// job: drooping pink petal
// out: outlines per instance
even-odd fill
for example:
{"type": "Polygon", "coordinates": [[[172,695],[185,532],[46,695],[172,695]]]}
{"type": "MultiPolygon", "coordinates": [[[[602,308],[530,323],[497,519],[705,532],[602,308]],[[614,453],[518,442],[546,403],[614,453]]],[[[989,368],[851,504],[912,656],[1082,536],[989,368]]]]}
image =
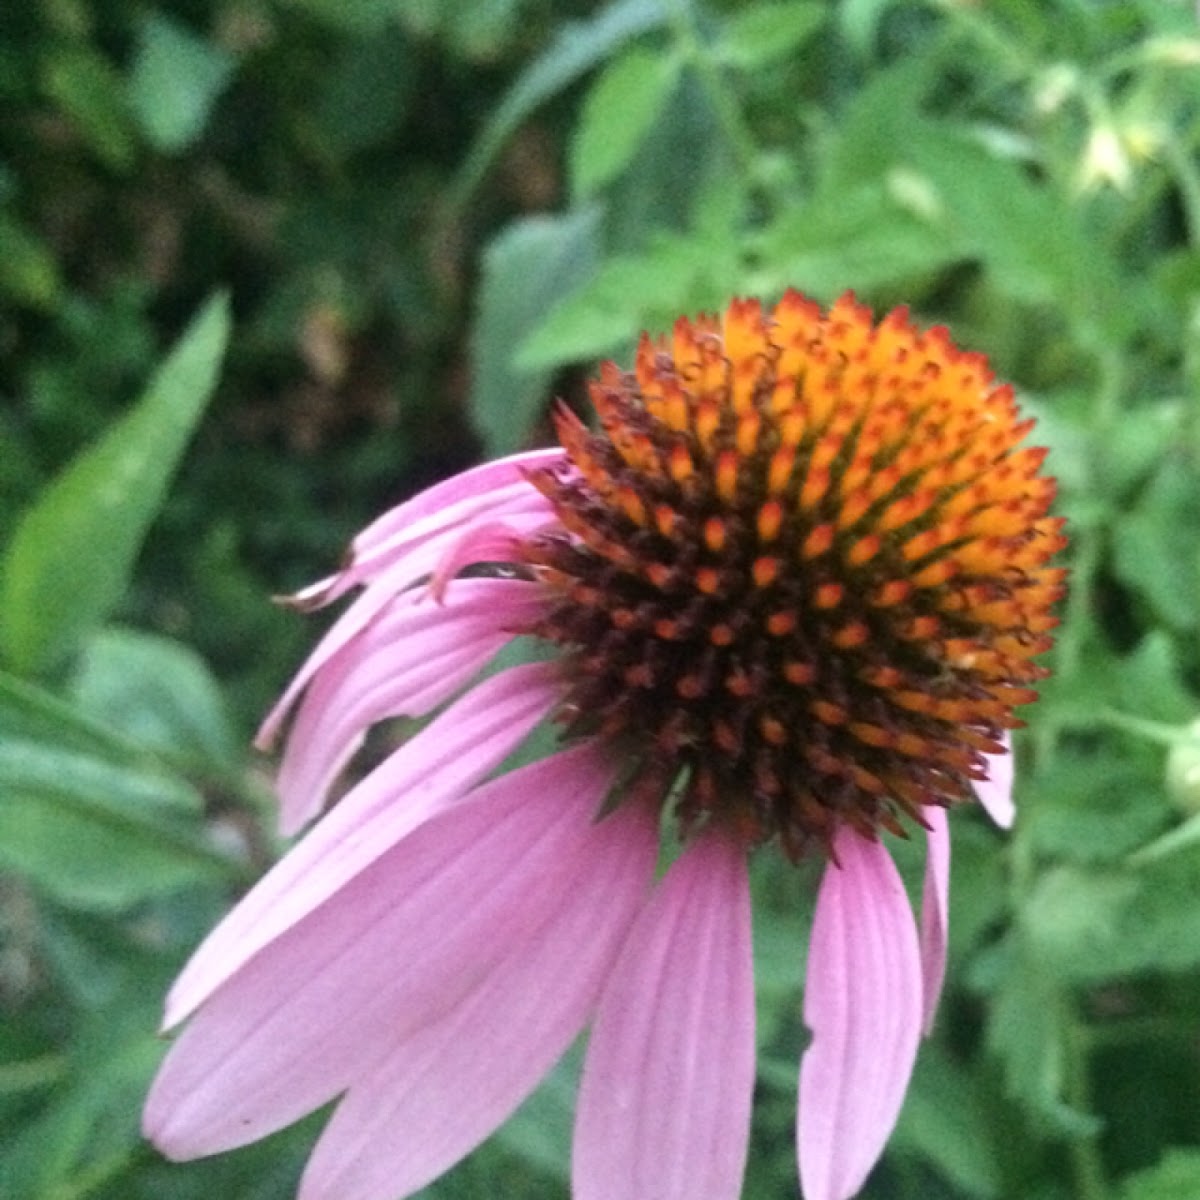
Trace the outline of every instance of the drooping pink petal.
{"type": "Polygon", "coordinates": [[[922,898],[920,942],[923,988],[923,1031],[926,1036],[932,1032],[945,975],[948,940],[949,911],[950,861],[951,848],[946,810],[932,805],[924,810],[927,826],[927,855],[922,898]]]}
{"type": "MultiPolygon", "coordinates": [[[[285,719],[299,697],[328,663],[374,624],[386,610],[403,603],[420,604],[428,599],[427,588],[418,586],[422,580],[429,579],[440,563],[465,539],[470,539],[473,527],[469,524],[447,528],[409,547],[384,569],[366,581],[365,588],[325,634],[296,674],[262,723],[255,737],[255,745],[265,750],[271,747],[285,719]]],[[[524,491],[532,494],[540,504],[525,514],[509,514],[505,522],[517,536],[534,532],[546,524],[548,510],[538,494],[526,484],[524,491]]],[[[339,595],[350,589],[341,587],[339,595]]]]}
{"type": "Polygon", "coordinates": [[[846,1200],[856,1194],[879,1156],[897,1119],[915,1060],[922,1024],[921,961],[914,920],[900,877],[885,847],[846,827],[835,837],[834,850],[840,865],[828,864],[820,887],[810,942],[803,1015],[814,1036],[801,1061],[797,1141],[804,1200],[846,1200]]]}
{"type": "Polygon", "coordinates": [[[302,607],[318,607],[329,603],[396,562],[414,547],[465,527],[481,516],[491,517],[535,511],[549,512],[547,502],[526,482],[525,471],[562,462],[566,456],[560,448],[552,448],[521,453],[482,464],[444,480],[383,514],[354,538],[350,548],[348,565],[340,572],[297,593],[293,600],[302,607]]]}
{"type": "Polygon", "coordinates": [[[577,880],[575,864],[595,833],[596,806],[611,784],[612,767],[586,743],[502,776],[481,787],[473,800],[437,815],[362,870],[327,901],[268,945],[215,992],[172,1047],[151,1090],[144,1116],[146,1134],[171,1158],[197,1157],[257,1140],[332,1098],[379,1065],[381,1047],[397,1044],[466,1001],[509,954],[550,921],[577,880]]]}
{"type": "Polygon", "coordinates": [[[431,577],[430,589],[433,596],[439,600],[443,598],[450,582],[465,566],[478,563],[512,563],[519,540],[528,530],[518,529],[506,521],[479,521],[471,527],[470,532],[451,545],[434,567],[431,577]]]}
{"type": "Polygon", "coordinates": [[[1011,829],[1015,816],[1015,807],[1013,799],[1014,759],[1010,735],[1006,733],[1003,739],[1008,752],[997,755],[985,755],[988,763],[988,779],[975,782],[974,787],[979,800],[997,826],[1003,829],[1011,829]]]}
{"type": "Polygon", "coordinates": [[[323,666],[304,695],[288,738],[277,781],[283,833],[293,833],[324,807],[329,787],[358,748],[371,725],[388,717],[424,715],[464,684],[512,637],[511,629],[535,616],[540,604],[537,588],[518,580],[470,579],[459,581],[449,602],[440,605],[427,595],[398,597],[374,622],[323,666]]]}
{"type": "Polygon", "coordinates": [[[536,663],[513,668],[481,683],[441,714],[351,790],[323,820],[255,885],[236,908],[210,933],[176,980],[167,999],[164,1027],[169,1028],[184,1018],[253,956],[365,870],[376,859],[445,806],[455,802],[508,755],[553,706],[558,694],[553,665],[536,663]]]}
{"type": "Polygon", "coordinates": [[[583,1027],[652,880],[657,853],[657,825],[648,811],[624,807],[599,822],[568,865],[561,897],[545,925],[509,947],[508,955],[477,990],[439,1021],[380,1051],[378,1065],[363,1079],[355,1082],[340,1104],[311,1157],[300,1188],[300,1200],[401,1200],[443,1173],[500,1125],[532,1090],[583,1027]]]}
{"type": "Polygon", "coordinates": [[[744,849],[718,832],[701,835],[671,867],[634,929],[602,995],[585,1062],[577,1113],[572,1175],[574,1200],[737,1200],[745,1164],[754,1078],[754,1004],[749,891],[744,849]]]}

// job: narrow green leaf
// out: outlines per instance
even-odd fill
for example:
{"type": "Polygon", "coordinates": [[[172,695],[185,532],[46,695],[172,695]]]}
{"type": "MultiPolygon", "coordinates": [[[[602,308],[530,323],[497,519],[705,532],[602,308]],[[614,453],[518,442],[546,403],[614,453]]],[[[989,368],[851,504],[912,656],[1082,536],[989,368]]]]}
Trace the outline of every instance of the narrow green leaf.
{"type": "Polygon", "coordinates": [[[519,221],[500,235],[486,251],[480,305],[472,337],[474,357],[472,412],[489,454],[505,454],[522,446],[545,398],[551,372],[544,366],[527,367],[514,362],[514,353],[550,309],[584,283],[593,270],[598,246],[601,209],[593,207],[561,216],[538,216],[519,221]]]}
{"type": "Polygon", "coordinates": [[[531,63],[512,86],[471,148],[454,189],[453,214],[461,211],[509,136],[543,103],[575,81],[633,38],[667,22],[666,6],[658,0],[618,0],[591,19],[566,23],[546,51],[531,63]]]}
{"type": "Polygon", "coordinates": [[[200,823],[201,798],[185,781],[161,771],[124,768],[44,744],[5,739],[0,745],[0,867],[23,876],[65,905],[95,911],[120,911],[154,896],[203,880],[220,881],[229,877],[235,867],[209,844],[200,823]]]}
{"type": "Polygon", "coordinates": [[[174,151],[184,149],[201,134],[213,105],[233,74],[234,60],[226,51],[194,35],[184,26],[155,12],[144,22],[129,84],[131,103],[134,113],[149,141],[161,150],[174,151]]]}
{"type": "Polygon", "coordinates": [[[680,76],[678,57],[637,45],[610,62],[593,83],[584,102],[579,124],[570,145],[570,169],[574,195],[586,199],[620,174],[633,158],[680,76]]]}
{"type": "Polygon", "coordinates": [[[73,461],[48,486],[22,518],[0,567],[0,653],[19,674],[31,674],[50,668],[73,649],[81,636],[111,613],[126,588],[132,565],[147,529],[157,513],[177,463],[214,388],[229,331],[228,303],[223,296],[210,299],[163,363],[135,407],[73,461]]]}

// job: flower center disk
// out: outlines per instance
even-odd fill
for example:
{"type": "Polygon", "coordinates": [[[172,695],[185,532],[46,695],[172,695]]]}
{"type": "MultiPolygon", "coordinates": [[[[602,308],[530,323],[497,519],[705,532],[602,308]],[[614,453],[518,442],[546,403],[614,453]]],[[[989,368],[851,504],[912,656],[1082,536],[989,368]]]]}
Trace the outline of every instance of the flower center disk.
{"type": "Polygon", "coordinates": [[[1047,516],[1055,481],[1039,474],[1045,450],[1019,447],[1034,422],[1020,419],[1011,387],[995,386],[983,356],[957,350],[944,329],[918,330],[899,309],[878,323],[847,294],[827,312],[792,291],[768,314],[754,301],[734,301],[723,316],[678,321],[669,340],[642,339],[633,374],[606,363],[590,391],[602,428],[594,433],[565,408],[556,415],[567,464],[529,475],[558,515],[555,529],[526,541],[521,554],[547,589],[547,610],[529,631],[564,650],[565,696],[559,715],[569,734],[610,739],[636,776],[663,796],[674,787],[683,823],[721,819],[752,845],[777,837],[791,858],[828,845],[844,822],[873,837],[881,827],[901,831],[900,814],[966,800],[1007,730],[1021,726],[1012,708],[1036,698],[1032,685],[1046,673],[1031,659],[1048,648],[1065,572],[1045,564],[1064,543],[1060,519],[1047,516]]]}

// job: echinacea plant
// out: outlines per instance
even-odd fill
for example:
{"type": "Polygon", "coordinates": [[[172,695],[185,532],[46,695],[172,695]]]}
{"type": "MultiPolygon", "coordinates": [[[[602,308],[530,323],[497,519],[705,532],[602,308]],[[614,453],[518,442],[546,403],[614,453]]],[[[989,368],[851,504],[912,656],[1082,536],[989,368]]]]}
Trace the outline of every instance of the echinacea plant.
{"type": "Polygon", "coordinates": [[[370,727],[395,716],[433,718],[349,789],[208,937],[172,988],[165,1024],[190,1021],[168,1053],[146,1106],[145,1131],[168,1156],[186,1160],[255,1141],[336,1099],[300,1185],[302,1200],[398,1200],[445,1172],[507,1118],[585,1028],[590,1031],[577,1106],[572,1175],[575,1200],[735,1200],[744,1172],[755,1070],[749,857],[762,851],[822,860],[802,1012],[812,1037],[800,1063],[797,1155],[806,1200],[844,1200],[859,1191],[895,1125],[923,1031],[931,1027],[946,965],[950,809],[978,799],[1002,825],[1012,819],[1008,734],[1038,679],[1065,573],[1046,564],[1064,543],[1040,449],[1020,446],[1032,426],[980,356],[958,350],[943,328],[917,329],[902,309],[877,322],[848,295],[827,311],[793,291],[769,311],[749,300],[640,344],[633,373],[607,363],[591,389],[599,430],[558,409],[560,448],[520,454],[460,474],[392,510],[358,536],[341,571],[295,598],[306,609],[357,592],[267,719],[259,739],[268,746],[291,718],[279,778],[284,830],[294,832],[318,816],[370,727]],[[881,834],[924,829],[928,850],[919,926],[881,834]],[[537,725],[551,721],[559,747],[531,764],[496,772],[537,725]],[[542,644],[538,660],[487,673],[495,654],[516,637],[542,644]],[[682,849],[658,877],[663,822],[682,849]]]}

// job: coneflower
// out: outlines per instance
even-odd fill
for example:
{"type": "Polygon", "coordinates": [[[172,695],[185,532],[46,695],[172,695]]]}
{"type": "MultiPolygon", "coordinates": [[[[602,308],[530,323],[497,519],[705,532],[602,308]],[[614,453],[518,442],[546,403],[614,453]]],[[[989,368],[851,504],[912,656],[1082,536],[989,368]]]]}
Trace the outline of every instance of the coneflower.
{"type": "Polygon", "coordinates": [[[946,810],[977,797],[1002,825],[1013,816],[1007,737],[1040,676],[1065,572],[1046,564],[1064,543],[1060,520],[1047,515],[1054,491],[1008,386],[995,386],[983,357],[958,350],[944,329],[918,330],[900,309],[878,323],[848,295],[826,312],[793,291],[768,313],[755,301],[734,301],[722,318],[681,319],[667,340],[643,339],[631,374],[607,363],[591,390],[599,430],[559,410],[560,449],[519,455],[460,474],[391,511],[356,538],[343,570],[295,598],[309,608],[358,592],[267,719],[259,739],[268,745],[291,716],[279,782],[285,830],[316,817],[371,725],[389,718],[435,716],[336,803],[206,940],[170,992],[165,1024],[192,1019],[169,1053],[146,1106],[146,1133],[172,1158],[193,1158],[253,1141],[338,1098],[301,1183],[303,1200],[398,1200],[449,1169],[512,1113],[583,1029],[591,1027],[578,1104],[572,1172],[575,1200],[733,1200],[741,1192],[754,1080],[754,997],[747,859],[758,851],[824,859],[807,966],[804,1018],[813,1035],[799,1067],[799,1172],[806,1200],[844,1200],[859,1190],[897,1119],[922,1033],[931,1026],[945,969],[949,863],[946,810]],[[880,833],[924,829],[929,847],[919,928],[880,833]],[[495,774],[538,724],[551,721],[560,746],[531,764],[495,774]],[[539,660],[486,674],[495,653],[518,636],[543,645],[539,660]],[[663,822],[682,849],[656,880],[663,822]]]}

